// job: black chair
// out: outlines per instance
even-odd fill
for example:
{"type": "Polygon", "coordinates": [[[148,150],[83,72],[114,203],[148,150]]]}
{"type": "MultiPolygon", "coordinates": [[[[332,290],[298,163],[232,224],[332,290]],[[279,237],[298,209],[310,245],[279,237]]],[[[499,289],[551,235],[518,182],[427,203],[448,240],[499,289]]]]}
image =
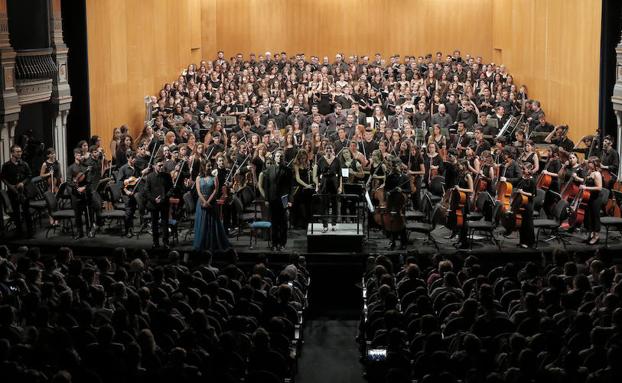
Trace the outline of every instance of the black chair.
{"type": "Polygon", "coordinates": [[[183,209],[184,215],[181,223],[182,225],[186,223],[188,224],[187,230],[184,236],[184,240],[187,240],[188,237],[194,233],[196,206],[196,202],[191,191],[187,191],[182,197],[183,203],[183,209]]]}
{"type": "Polygon", "coordinates": [[[7,190],[0,189],[0,195],[1,201],[3,208],[2,210],[6,216],[6,221],[4,216],[0,217],[3,220],[5,233],[9,231],[15,227],[15,223],[13,219],[12,208],[8,194],[7,190]]]}
{"type": "Polygon", "coordinates": [[[440,202],[445,190],[444,186],[445,182],[445,178],[442,176],[434,176],[430,181],[428,188],[428,192],[432,194],[430,197],[434,203],[440,202]]]}
{"type": "Polygon", "coordinates": [[[467,221],[478,221],[484,218],[485,214],[486,204],[494,204],[494,199],[488,192],[484,191],[479,193],[475,202],[475,207],[474,211],[468,213],[467,217],[467,221]]]}
{"type": "Polygon", "coordinates": [[[425,210],[427,213],[427,217],[426,222],[407,222],[405,226],[408,234],[412,232],[421,233],[425,234],[427,237],[428,243],[431,242],[436,247],[437,251],[439,248],[438,244],[434,237],[430,234],[435,230],[437,222],[440,220],[440,209],[437,207],[433,207],[431,196],[428,192],[424,198],[425,210]]]}
{"type": "MultiPolygon", "coordinates": [[[[70,228],[69,229],[72,235],[74,234],[73,223],[75,217],[75,213],[73,209],[59,209],[55,193],[49,192],[45,192],[44,196],[49,215],[55,220],[59,221],[63,226],[64,229],[70,228]]],[[[56,225],[50,225],[47,229],[45,237],[48,238],[50,231],[56,232],[56,225]]]]}
{"type": "Polygon", "coordinates": [[[47,210],[47,205],[44,196],[44,194],[47,190],[49,184],[47,178],[38,176],[31,179],[30,196],[29,209],[33,216],[33,224],[40,223],[41,219],[44,215],[47,210]]]}
{"type": "Polygon", "coordinates": [[[134,194],[137,204],[138,211],[140,216],[140,228],[136,234],[136,238],[139,239],[141,234],[150,234],[150,226],[151,216],[150,212],[146,208],[146,204],[143,196],[141,192],[138,192],[134,194]],[[139,213],[144,211],[144,214],[139,213]]]}
{"type": "Polygon", "coordinates": [[[484,219],[477,221],[466,221],[468,232],[467,236],[470,240],[470,247],[472,250],[473,238],[475,232],[485,233],[490,240],[498,246],[501,252],[501,244],[496,238],[494,234],[494,230],[496,229],[498,223],[497,218],[500,210],[501,204],[500,202],[496,201],[494,206],[492,215],[491,220],[484,219]]]}
{"type": "MultiPolygon", "coordinates": [[[[616,229],[622,234],[622,217],[605,216],[600,218],[601,225],[605,227],[605,248],[608,244],[609,231],[612,227],[616,229]]],[[[617,205],[622,209],[622,193],[618,191],[612,190],[613,196],[617,205]]]]}
{"type": "Polygon", "coordinates": [[[538,243],[541,230],[549,230],[553,236],[549,239],[557,239],[565,248],[568,241],[561,234],[559,230],[562,222],[567,218],[568,202],[562,199],[556,203],[553,211],[554,219],[534,219],[534,227],[536,230],[536,247],[538,243]]]}
{"type": "Polygon", "coordinates": [[[544,204],[545,197],[547,192],[541,189],[537,189],[536,194],[533,201],[534,206],[533,213],[533,217],[537,219],[540,215],[541,210],[544,204]]]}

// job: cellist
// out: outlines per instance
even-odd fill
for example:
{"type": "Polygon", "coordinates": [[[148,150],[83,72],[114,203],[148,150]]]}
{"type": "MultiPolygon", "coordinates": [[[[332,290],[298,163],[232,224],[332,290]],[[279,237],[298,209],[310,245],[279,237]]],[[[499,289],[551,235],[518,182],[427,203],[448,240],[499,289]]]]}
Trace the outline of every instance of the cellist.
{"type": "MultiPolygon", "coordinates": [[[[603,187],[610,189],[615,181],[617,176],[619,165],[619,155],[613,147],[613,138],[608,134],[603,140],[603,148],[600,159],[601,165],[600,164],[601,170],[608,172],[607,176],[602,178],[606,181],[608,179],[609,182],[603,182],[603,187]]],[[[604,174],[604,172],[600,174],[604,174]]]]}
{"type": "Polygon", "coordinates": [[[515,193],[519,193],[528,198],[528,202],[527,205],[523,206],[522,215],[522,222],[519,231],[519,247],[526,248],[532,247],[535,243],[535,239],[533,219],[533,201],[536,194],[536,183],[532,176],[533,174],[533,165],[530,163],[525,163],[522,168],[522,177],[516,184],[515,193]]]}
{"type": "MultiPolygon", "coordinates": [[[[389,195],[392,193],[404,193],[410,196],[410,179],[402,173],[400,160],[395,156],[391,155],[388,160],[390,167],[390,173],[386,176],[385,187],[385,200],[389,200],[389,195]]],[[[407,232],[404,224],[400,230],[390,232],[391,238],[389,249],[394,251],[398,235],[400,240],[400,250],[405,250],[407,243],[407,232]]],[[[401,214],[401,210],[396,213],[401,214]]]]}
{"type": "Polygon", "coordinates": [[[603,182],[601,174],[600,161],[597,157],[590,157],[587,162],[587,173],[584,184],[580,185],[579,190],[586,190],[590,192],[590,196],[585,213],[584,222],[584,229],[589,232],[586,240],[588,244],[593,245],[599,241],[600,223],[600,212],[601,208],[600,199],[600,191],[603,186],[603,182]]]}
{"type": "Polygon", "coordinates": [[[453,232],[458,232],[459,236],[459,241],[456,245],[459,249],[464,249],[468,247],[467,237],[468,231],[468,227],[466,223],[466,218],[469,211],[469,202],[471,194],[474,192],[473,179],[472,175],[468,170],[468,164],[466,160],[460,160],[457,165],[457,174],[458,172],[457,184],[452,188],[457,192],[461,192],[466,194],[465,202],[461,209],[463,220],[462,224],[457,228],[457,211],[450,211],[449,218],[453,232]]]}
{"type": "MultiPolygon", "coordinates": [[[[542,177],[546,176],[550,177],[550,183],[546,191],[543,207],[547,216],[551,218],[552,214],[553,206],[556,200],[556,195],[559,195],[560,190],[559,179],[559,174],[562,166],[559,154],[559,148],[555,145],[548,146],[548,159],[546,164],[544,167],[538,180],[542,177]]],[[[537,182],[537,186],[541,182],[537,182]]]]}

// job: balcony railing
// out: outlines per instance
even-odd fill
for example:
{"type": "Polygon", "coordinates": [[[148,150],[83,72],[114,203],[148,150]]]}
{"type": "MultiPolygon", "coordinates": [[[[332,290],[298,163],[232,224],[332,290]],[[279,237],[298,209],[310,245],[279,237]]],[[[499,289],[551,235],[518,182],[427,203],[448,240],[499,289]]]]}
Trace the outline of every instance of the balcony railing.
{"type": "Polygon", "coordinates": [[[52,79],[56,76],[58,69],[52,58],[52,48],[44,48],[42,49],[36,49],[20,50],[16,52],[16,67],[15,69],[17,81],[52,79]]]}

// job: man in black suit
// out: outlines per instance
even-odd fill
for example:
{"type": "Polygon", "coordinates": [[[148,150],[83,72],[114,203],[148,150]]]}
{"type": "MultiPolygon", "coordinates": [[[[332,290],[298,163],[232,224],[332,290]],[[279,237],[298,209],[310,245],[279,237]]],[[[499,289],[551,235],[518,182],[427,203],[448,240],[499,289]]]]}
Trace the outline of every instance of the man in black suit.
{"type": "Polygon", "coordinates": [[[284,247],[287,241],[287,229],[286,208],[291,206],[290,197],[291,197],[292,175],[291,169],[283,162],[284,156],[282,151],[278,150],[274,156],[275,164],[267,168],[264,172],[260,186],[260,191],[269,208],[272,224],[272,245],[278,252],[284,247]]]}
{"type": "Polygon", "coordinates": [[[168,229],[169,207],[169,201],[170,193],[173,188],[173,182],[170,175],[163,170],[163,161],[160,157],[154,166],[154,171],[145,178],[144,197],[147,209],[151,212],[152,229],[153,239],[153,247],[156,248],[160,247],[159,240],[160,233],[159,230],[161,222],[163,232],[162,234],[164,247],[168,247],[168,229]]]}
{"type": "Polygon", "coordinates": [[[29,205],[30,199],[26,189],[32,175],[30,168],[26,162],[22,160],[22,148],[18,145],[12,145],[10,149],[11,158],[3,166],[0,174],[0,178],[7,187],[9,199],[13,214],[13,218],[16,228],[17,237],[23,236],[22,227],[22,214],[25,220],[28,238],[33,237],[34,233],[32,218],[29,212],[29,205]]]}

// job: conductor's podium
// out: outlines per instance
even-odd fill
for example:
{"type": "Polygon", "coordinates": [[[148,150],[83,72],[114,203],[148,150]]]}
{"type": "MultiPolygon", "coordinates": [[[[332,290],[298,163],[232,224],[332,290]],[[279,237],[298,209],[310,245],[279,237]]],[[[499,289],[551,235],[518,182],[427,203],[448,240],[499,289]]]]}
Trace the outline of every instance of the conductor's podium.
{"type": "Polygon", "coordinates": [[[334,227],[329,223],[327,232],[323,232],[323,224],[321,223],[309,223],[307,233],[307,251],[310,253],[324,252],[329,253],[338,253],[345,252],[349,253],[356,252],[361,252],[364,240],[363,225],[355,223],[337,223],[334,227]]]}

